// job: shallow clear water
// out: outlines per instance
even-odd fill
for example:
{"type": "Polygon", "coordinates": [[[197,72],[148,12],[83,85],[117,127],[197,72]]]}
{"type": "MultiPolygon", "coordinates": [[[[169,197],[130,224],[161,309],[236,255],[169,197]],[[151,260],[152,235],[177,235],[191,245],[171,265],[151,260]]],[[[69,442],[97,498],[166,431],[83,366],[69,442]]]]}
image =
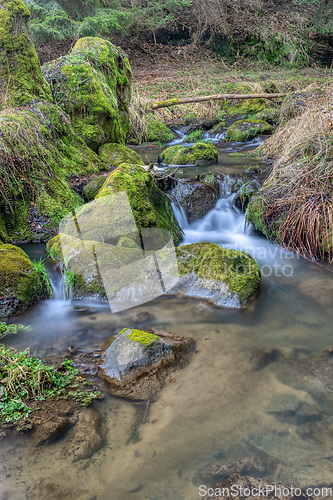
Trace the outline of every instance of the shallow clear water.
{"type": "MultiPolygon", "coordinates": [[[[243,214],[234,208],[230,199],[219,199],[215,208],[205,218],[184,227],[185,242],[210,241],[246,251],[255,256],[263,271],[263,284],[253,310],[243,311],[216,308],[203,301],[170,297],[162,297],[142,306],[112,315],[107,305],[91,301],[75,302],[63,300],[59,278],[49,262],[52,275],[60,290],[56,298],[37,305],[17,321],[32,325],[32,332],[8,338],[9,344],[21,349],[28,347],[39,356],[44,352],[47,359],[55,358],[72,345],[81,352],[101,351],[109,337],[127,326],[158,328],[196,339],[196,352],[188,366],[171,375],[165,386],[151,403],[148,414],[146,403],[133,403],[111,397],[104,388],[105,399],[94,404],[102,418],[105,431],[105,445],[89,459],[74,463],[62,453],[70,434],[51,444],[33,447],[28,435],[13,436],[0,442],[0,499],[33,499],[128,500],[154,499],[191,500],[199,497],[199,484],[209,484],[200,472],[213,463],[226,464],[232,460],[255,456],[267,463],[267,474],[270,478],[296,486],[323,485],[332,483],[333,421],[327,407],[314,399],[310,392],[293,386],[294,370],[286,377],[284,364],[279,372],[279,361],[254,371],[250,359],[260,348],[275,347],[310,358],[332,345],[333,295],[333,275],[329,266],[321,266],[280,249],[245,226],[243,214]],[[322,419],[306,427],[267,411],[278,396],[290,397],[318,409],[322,419]],[[152,315],[146,321],[135,323],[135,315],[146,310],[152,315]],[[280,464],[270,469],[272,458],[280,464]]],[[[39,255],[44,251],[40,245],[26,248],[29,254],[39,255]]]]}

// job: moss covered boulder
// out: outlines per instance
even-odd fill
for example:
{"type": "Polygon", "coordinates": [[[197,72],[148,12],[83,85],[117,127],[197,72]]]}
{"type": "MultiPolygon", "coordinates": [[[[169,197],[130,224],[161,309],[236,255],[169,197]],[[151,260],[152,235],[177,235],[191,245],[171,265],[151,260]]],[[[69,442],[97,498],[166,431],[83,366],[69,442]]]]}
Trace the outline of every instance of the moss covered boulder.
{"type": "Polygon", "coordinates": [[[155,394],[164,384],[169,373],[181,368],[187,364],[194,350],[195,343],[192,339],[181,337],[160,331],[156,332],[148,332],[135,329],[125,328],[115,336],[105,354],[100,368],[101,374],[107,381],[111,391],[114,395],[139,400],[146,400],[155,394]]]}
{"type": "Polygon", "coordinates": [[[167,164],[171,165],[199,164],[203,164],[213,162],[217,162],[218,158],[218,152],[216,147],[211,144],[207,143],[199,142],[192,146],[186,147],[179,145],[170,147],[163,151],[161,155],[162,161],[167,164]]]}
{"type": "Polygon", "coordinates": [[[36,301],[50,297],[51,293],[51,287],[49,279],[42,264],[32,262],[23,250],[15,246],[7,244],[2,244],[0,248],[0,319],[5,318],[15,313],[20,312],[36,301]]]}
{"type": "MultiPolygon", "coordinates": [[[[94,297],[105,301],[108,297],[101,273],[106,268],[109,273],[116,272],[119,266],[126,266],[142,258],[142,253],[137,246],[130,248],[106,244],[100,241],[88,240],[83,240],[67,234],[60,233],[47,244],[47,249],[51,257],[60,265],[69,295],[73,298],[80,299],[84,297],[94,297]]],[[[123,283],[122,278],[113,280],[113,296],[110,291],[110,298],[115,295],[121,290],[123,283]]]]}
{"type": "Polygon", "coordinates": [[[109,170],[116,168],[123,163],[139,165],[145,165],[141,157],[138,153],[127,147],[122,144],[112,143],[101,145],[99,150],[99,154],[101,158],[108,166],[109,170]]]}
{"type": "Polygon", "coordinates": [[[34,46],[28,25],[28,21],[30,17],[30,12],[21,0],[2,0],[0,7],[0,108],[25,105],[29,103],[34,99],[44,99],[52,102],[52,96],[50,88],[42,74],[40,64],[34,46]]]}
{"type": "Polygon", "coordinates": [[[154,182],[153,176],[142,167],[138,165],[121,164],[118,168],[111,172],[107,178],[96,199],[99,200],[115,193],[126,192],[133,213],[136,226],[139,230],[149,228],[157,228],[162,230],[160,239],[155,233],[156,244],[161,245],[165,243],[165,230],[170,233],[175,243],[178,244],[182,238],[182,232],[172,210],[171,204],[167,196],[157,188],[154,182]]]}
{"type": "Polygon", "coordinates": [[[70,115],[74,128],[90,147],[96,151],[101,144],[108,143],[125,143],[129,130],[129,112],[130,94],[132,74],[129,62],[123,51],[108,41],[100,38],[87,37],[81,39],[77,42],[69,55],[62,57],[43,66],[43,73],[51,87],[55,101],[64,111],[70,115]]]}
{"type": "Polygon", "coordinates": [[[237,121],[232,125],[228,128],[226,136],[226,141],[239,142],[243,142],[254,137],[259,134],[262,135],[267,134],[271,134],[274,130],[273,126],[265,121],[261,120],[254,119],[252,120],[241,120],[237,121]]]}
{"type": "Polygon", "coordinates": [[[244,252],[226,249],[214,244],[203,242],[183,246],[176,249],[180,279],[173,291],[182,295],[207,299],[216,305],[234,308],[245,307],[260,288],[261,277],[260,268],[253,258],[244,252]]]}
{"type": "Polygon", "coordinates": [[[175,138],[174,134],[164,123],[159,120],[151,118],[148,118],[146,122],[147,130],[147,142],[157,142],[163,144],[170,142],[175,138]]]}
{"type": "Polygon", "coordinates": [[[0,205],[0,238],[7,242],[42,241],[49,238],[57,227],[59,222],[66,214],[82,204],[83,200],[71,189],[68,180],[72,174],[83,175],[96,174],[101,170],[107,170],[107,166],[102,161],[99,156],[89,149],[73,128],[66,114],[56,105],[44,101],[15,109],[7,109],[0,112],[0,125],[1,133],[0,140],[1,162],[0,205]]]}

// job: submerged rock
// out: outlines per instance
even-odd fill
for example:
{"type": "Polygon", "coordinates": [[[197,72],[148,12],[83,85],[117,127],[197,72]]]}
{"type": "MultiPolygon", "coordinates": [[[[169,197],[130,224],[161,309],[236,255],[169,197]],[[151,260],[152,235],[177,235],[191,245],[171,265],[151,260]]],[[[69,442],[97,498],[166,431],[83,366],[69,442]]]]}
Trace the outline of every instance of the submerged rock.
{"type": "Polygon", "coordinates": [[[188,296],[208,299],[218,306],[237,308],[246,306],[259,289],[261,278],[260,268],[253,258],[244,252],[226,249],[214,244],[205,242],[181,246],[176,249],[179,272],[181,278],[179,282],[170,292],[188,296]]]}
{"type": "Polygon", "coordinates": [[[232,125],[228,128],[226,136],[226,141],[238,142],[242,142],[252,138],[259,134],[261,135],[266,134],[272,133],[274,129],[273,126],[263,120],[254,119],[252,120],[241,120],[237,121],[232,125]]]}
{"type": "Polygon", "coordinates": [[[184,179],[178,180],[174,193],[178,201],[185,211],[188,221],[191,222],[202,217],[207,214],[209,210],[213,209],[219,196],[218,184],[215,178],[211,179],[211,183],[209,178],[206,182],[204,177],[202,180],[184,179]]]}
{"type": "Polygon", "coordinates": [[[0,24],[1,28],[0,39],[0,108],[7,107],[23,106],[29,103],[34,99],[52,101],[52,96],[50,88],[48,84],[42,75],[40,64],[35,50],[28,24],[30,13],[28,9],[21,0],[2,0],[0,11],[0,24]]]}
{"type": "MultiPolygon", "coordinates": [[[[232,474],[238,473],[239,474],[250,475],[256,477],[267,474],[268,464],[264,464],[258,457],[248,457],[237,460],[233,460],[224,464],[214,464],[206,466],[199,471],[196,476],[196,480],[205,481],[209,481],[210,485],[214,481],[227,479],[232,474]]],[[[273,467],[269,467],[269,472],[272,472],[273,467]]]]}
{"type": "Polygon", "coordinates": [[[106,163],[110,170],[112,170],[118,167],[123,163],[138,165],[145,165],[141,157],[138,153],[127,147],[121,144],[109,143],[101,146],[99,150],[99,154],[103,161],[106,163]]]}
{"type": "Polygon", "coordinates": [[[114,395],[135,399],[148,399],[163,386],[166,378],[169,373],[184,366],[188,361],[194,349],[194,343],[192,339],[177,336],[164,332],[147,332],[134,329],[123,329],[115,338],[105,353],[101,368],[101,374],[109,383],[111,391],[114,395]]]}
{"type": "Polygon", "coordinates": [[[108,143],[124,143],[129,133],[129,112],[130,94],[132,74],[129,62],[123,51],[108,41],[100,38],[87,37],[79,40],[75,45],[70,54],[62,57],[43,66],[43,72],[52,89],[55,102],[71,117],[73,126],[89,147],[96,151],[101,144],[108,143]]]}
{"type": "Polygon", "coordinates": [[[232,475],[225,481],[215,484],[209,488],[204,485],[199,487],[200,495],[205,500],[214,500],[229,499],[242,500],[247,497],[250,500],[260,497],[260,496],[274,498],[274,500],[293,500],[296,498],[308,499],[315,500],[316,496],[312,496],[294,486],[289,485],[289,486],[269,480],[266,478],[259,478],[257,479],[249,476],[245,476],[236,473],[232,475]],[[259,491],[262,491],[261,495],[259,495],[259,491]]]}
{"type": "Polygon", "coordinates": [[[75,462],[86,459],[90,459],[94,453],[102,447],[104,443],[104,437],[102,432],[100,415],[92,408],[85,408],[79,413],[78,420],[73,429],[62,451],[63,458],[68,459],[68,458],[75,462]]]}
{"type": "Polygon", "coordinates": [[[51,287],[49,279],[44,270],[30,260],[26,253],[21,249],[15,246],[7,244],[2,244],[0,248],[0,320],[25,309],[30,305],[35,302],[42,299],[49,298],[51,294],[51,287]]]}
{"type": "Polygon", "coordinates": [[[164,163],[172,165],[199,164],[203,164],[213,162],[217,162],[218,158],[218,152],[216,147],[211,144],[199,142],[192,146],[186,147],[179,145],[170,147],[163,151],[161,155],[161,158],[164,163]]]}

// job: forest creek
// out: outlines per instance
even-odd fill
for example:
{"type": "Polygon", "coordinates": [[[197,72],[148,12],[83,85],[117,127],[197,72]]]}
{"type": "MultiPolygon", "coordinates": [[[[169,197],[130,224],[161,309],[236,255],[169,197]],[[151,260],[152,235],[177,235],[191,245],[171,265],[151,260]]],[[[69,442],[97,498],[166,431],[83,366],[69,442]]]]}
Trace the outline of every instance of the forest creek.
{"type": "Polygon", "coordinates": [[[73,2],[3,0],[0,13],[0,500],[182,500],[230,498],[325,499],[333,497],[333,205],[333,82],[332,59],[333,5],[331,1],[294,0],[289,4],[272,0],[246,0],[241,8],[238,0],[208,3],[204,23],[201,0],[73,2]],[[272,30],[257,30],[258,20],[271,23],[272,30]]]}

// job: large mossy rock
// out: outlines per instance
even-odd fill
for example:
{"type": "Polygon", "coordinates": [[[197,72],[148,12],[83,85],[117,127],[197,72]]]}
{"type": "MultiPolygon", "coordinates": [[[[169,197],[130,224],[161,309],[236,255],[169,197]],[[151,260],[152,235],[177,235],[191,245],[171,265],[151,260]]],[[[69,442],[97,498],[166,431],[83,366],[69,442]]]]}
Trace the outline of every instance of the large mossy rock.
{"type": "Polygon", "coordinates": [[[43,72],[52,89],[54,100],[71,118],[73,126],[89,147],[96,151],[101,144],[108,143],[125,143],[129,130],[129,106],[132,75],[130,65],[126,55],[109,41],[99,38],[88,37],[81,39],[77,42],[69,55],[62,57],[43,66],[43,72]]]}
{"type": "Polygon", "coordinates": [[[271,134],[274,130],[273,126],[263,120],[254,119],[252,120],[241,120],[237,121],[232,125],[228,128],[226,136],[226,141],[239,142],[243,142],[254,137],[259,134],[262,135],[267,134],[271,134]]]}
{"type": "Polygon", "coordinates": [[[192,146],[186,147],[179,145],[170,147],[163,151],[161,155],[162,161],[167,164],[171,165],[199,164],[203,164],[213,162],[217,162],[218,158],[218,152],[216,147],[211,144],[199,142],[192,146]]]}
{"type": "Polygon", "coordinates": [[[127,147],[122,144],[112,143],[101,145],[99,150],[99,154],[101,158],[108,166],[110,170],[118,167],[123,163],[139,165],[145,165],[141,157],[138,153],[127,147]]]}
{"type": "MultiPolygon", "coordinates": [[[[111,245],[100,241],[88,240],[83,240],[67,234],[60,233],[47,244],[47,249],[54,260],[59,263],[64,275],[65,283],[71,297],[78,299],[85,297],[93,297],[103,300],[107,300],[107,292],[104,285],[101,271],[106,270],[110,273],[116,273],[120,266],[124,267],[142,259],[142,251],[134,244],[131,249],[120,245],[111,245]]],[[[117,295],[123,287],[124,283],[120,276],[118,280],[114,280],[113,287],[113,296],[117,295]]],[[[134,278],[132,276],[131,285],[134,286],[134,278]]],[[[112,295],[109,289],[109,299],[112,295]]]]}
{"type": "Polygon", "coordinates": [[[101,374],[107,381],[112,393],[118,396],[139,400],[145,400],[149,398],[162,388],[169,373],[181,368],[187,364],[194,349],[194,341],[189,338],[181,337],[164,332],[148,332],[126,328],[118,333],[105,353],[101,368],[101,374]]]}
{"type": "Polygon", "coordinates": [[[173,291],[179,294],[207,299],[219,306],[223,306],[237,308],[246,306],[251,298],[255,295],[260,286],[261,278],[260,268],[253,258],[248,253],[223,248],[215,244],[203,242],[183,246],[176,249],[179,273],[181,278],[173,291]]]}
{"type": "Polygon", "coordinates": [[[1,244],[0,250],[0,319],[5,318],[15,313],[23,310],[36,301],[49,297],[51,293],[51,288],[49,279],[41,266],[34,264],[23,250],[15,246],[7,244],[1,244]]]}
{"type": "Polygon", "coordinates": [[[182,232],[175,217],[168,197],[155,186],[153,176],[142,167],[137,165],[122,164],[118,168],[111,172],[107,178],[96,199],[97,200],[122,191],[126,191],[134,217],[136,225],[139,230],[146,228],[157,228],[162,230],[161,237],[163,241],[165,229],[170,233],[175,243],[178,244],[182,238],[182,232]]]}
{"type": "Polygon", "coordinates": [[[29,103],[34,99],[52,101],[52,95],[48,84],[42,75],[40,64],[36,53],[29,28],[28,23],[30,16],[30,12],[21,0],[2,0],[0,6],[0,109],[6,107],[24,106],[29,103]]]}
{"type": "Polygon", "coordinates": [[[0,238],[7,242],[43,241],[49,238],[57,227],[61,219],[84,202],[70,187],[67,181],[72,174],[81,175],[95,174],[107,168],[98,155],[89,149],[73,128],[67,116],[59,107],[47,102],[40,102],[36,104],[19,108],[0,111],[0,125],[1,133],[0,140],[1,162],[0,205],[0,238]]]}

